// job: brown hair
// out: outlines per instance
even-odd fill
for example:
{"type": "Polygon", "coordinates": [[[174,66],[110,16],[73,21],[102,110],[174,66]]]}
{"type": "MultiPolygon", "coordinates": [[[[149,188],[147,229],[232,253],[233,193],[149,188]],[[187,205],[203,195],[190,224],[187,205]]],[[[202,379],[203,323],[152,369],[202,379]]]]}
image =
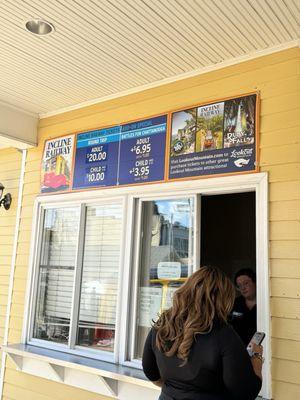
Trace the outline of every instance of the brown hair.
{"type": "Polygon", "coordinates": [[[232,308],[235,297],[235,291],[234,286],[227,276],[220,270],[214,267],[210,267],[204,266],[190,276],[187,280],[174,294],[172,307],[164,311],[154,325],[156,332],[156,347],[167,356],[171,356],[175,355],[184,361],[183,365],[187,362],[189,353],[196,334],[202,334],[210,332],[213,326],[214,320],[218,320],[226,323],[227,318],[232,308]]]}

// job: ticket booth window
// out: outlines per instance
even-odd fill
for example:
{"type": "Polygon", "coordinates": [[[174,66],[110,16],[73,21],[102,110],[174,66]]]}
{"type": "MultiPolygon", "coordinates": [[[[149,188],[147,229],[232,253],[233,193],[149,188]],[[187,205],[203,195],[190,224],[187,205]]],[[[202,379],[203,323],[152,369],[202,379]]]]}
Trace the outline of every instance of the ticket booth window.
{"type": "Polygon", "coordinates": [[[113,352],[114,348],[116,314],[118,290],[118,283],[122,216],[121,214],[122,210],[119,205],[102,205],[87,207],[86,213],[85,236],[83,252],[83,260],[81,284],[79,314],[77,338],[77,344],[83,346],[113,352]]]}
{"type": "MultiPolygon", "coordinates": [[[[125,365],[140,368],[144,342],[152,324],[158,318],[159,313],[170,306],[174,291],[201,265],[216,265],[223,269],[232,279],[239,268],[250,267],[257,272],[257,329],[267,333],[264,344],[266,360],[270,360],[269,301],[268,274],[267,197],[268,188],[266,176],[259,174],[251,176],[197,181],[193,183],[179,182],[162,185],[157,189],[150,187],[116,189],[112,192],[103,190],[80,193],[69,193],[51,197],[42,195],[38,200],[34,218],[36,228],[33,233],[32,273],[28,306],[28,316],[24,325],[24,333],[29,344],[125,365]]],[[[270,387],[268,370],[265,375],[264,392],[270,387]]]]}
{"type": "Polygon", "coordinates": [[[33,337],[44,340],[60,343],[68,343],[70,328],[70,324],[72,304],[72,296],[75,266],[76,262],[76,253],[80,211],[78,207],[65,207],[67,208],[45,210],[43,227],[38,282],[38,289],[33,337]]]}
{"type": "Polygon", "coordinates": [[[119,284],[120,255],[123,215],[123,205],[111,202],[102,204],[92,205],[81,204],[76,207],[54,207],[41,210],[42,224],[37,279],[32,339],[50,343],[54,345],[64,345],[68,348],[75,349],[86,348],[107,353],[114,353],[116,318],[119,284]]]}
{"type": "Polygon", "coordinates": [[[174,292],[187,278],[193,272],[194,266],[193,248],[194,230],[194,198],[183,198],[180,199],[143,201],[141,205],[141,218],[140,241],[138,269],[137,315],[135,331],[135,341],[133,359],[141,359],[144,343],[151,326],[161,312],[171,306],[172,296],[174,292]]]}

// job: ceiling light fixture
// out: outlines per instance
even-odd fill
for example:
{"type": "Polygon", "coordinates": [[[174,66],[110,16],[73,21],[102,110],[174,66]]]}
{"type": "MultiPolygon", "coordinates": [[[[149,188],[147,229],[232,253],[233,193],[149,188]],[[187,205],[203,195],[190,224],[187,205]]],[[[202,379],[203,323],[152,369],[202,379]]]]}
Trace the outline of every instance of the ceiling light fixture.
{"type": "Polygon", "coordinates": [[[26,22],[25,26],[27,31],[28,31],[36,35],[43,36],[53,33],[55,30],[54,26],[50,23],[42,19],[34,19],[26,22]]]}

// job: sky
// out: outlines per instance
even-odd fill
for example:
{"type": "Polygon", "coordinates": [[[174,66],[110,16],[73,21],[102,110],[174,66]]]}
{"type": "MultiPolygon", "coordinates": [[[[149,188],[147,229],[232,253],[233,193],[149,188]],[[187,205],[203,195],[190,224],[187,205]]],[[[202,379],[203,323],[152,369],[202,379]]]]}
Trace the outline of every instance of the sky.
{"type": "Polygon", "coordinates": [[[192,120],[193,118],[193,116],[191,114],[184,111],[179,111],[181,112],[174,113],[172,117],[172,137],[176,136],[178,129],[180,129],[184,128],[186,124],[185,121],[188,120],[192,120]]]}
{"type": "Polygon", "coordinates": [[[171,215],[173,214],[172,220],[173,224],[175,221],[186,227],[190,227],[190,212],[187,211],[191,209],[188,199],[178,199],[176,200],[162,200],[154,202],[157,204],[159,213],[164,215],[165,219],[171,221],[171,215]]]}

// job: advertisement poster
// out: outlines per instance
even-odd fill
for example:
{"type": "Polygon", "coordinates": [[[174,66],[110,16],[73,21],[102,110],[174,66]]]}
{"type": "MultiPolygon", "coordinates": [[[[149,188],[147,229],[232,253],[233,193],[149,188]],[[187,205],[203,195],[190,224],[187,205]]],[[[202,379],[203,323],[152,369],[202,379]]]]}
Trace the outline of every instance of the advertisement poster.
{"type": "Polygon", "coordinates": [[[119,168],[119,184],[132,184],[145,183],[155,181],[159,181],[164,179],[165,160],[166,130],[167,122],[167,115],[157,117],[124,125],[121,126],[120,159],[119,168]]]}
{"type": "Polygon", "coordinates": [[[221,174],[255,170],[256,152],[255,142],[256,126],[256,106],[257,94],[228,100],[173,113],[172,118],[170,152],[169,180],[204,175],[221,174]]]}
{"type": "Polygon", "coordinates": [[[48,193],[70,190],[74,142],[74,135],[61,137],[46,141],[45,144],[42,162],[41,173],[41,193],[48,193]]]}
{"type": "Polygon", "coordinates": [[[79,134],[77,138],[75,165],[73,183],[73,189],[78,189],[90,187],[109,186],[113,186],[117,185],[118,171],[119,146],[120,138],[120,126],[115,126],[115,127],[104,129],[91,131],[79,134]]]}

